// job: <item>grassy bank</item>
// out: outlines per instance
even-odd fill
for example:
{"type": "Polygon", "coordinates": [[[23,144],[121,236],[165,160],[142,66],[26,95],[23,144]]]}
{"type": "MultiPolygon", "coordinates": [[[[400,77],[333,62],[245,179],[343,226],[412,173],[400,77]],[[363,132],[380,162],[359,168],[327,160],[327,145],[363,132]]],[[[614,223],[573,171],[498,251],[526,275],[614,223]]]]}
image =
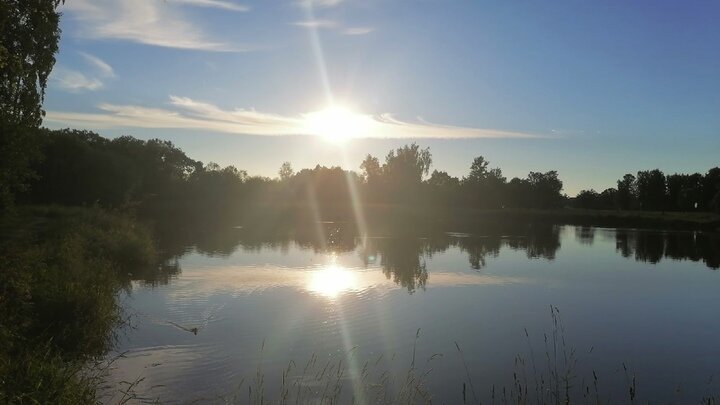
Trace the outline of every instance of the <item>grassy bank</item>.
{"type": "Polygon", "coordinates": [[[534,223],[548,223],[560,225],[568,225],[627,228],[641,228],[675,230],[700,230],[713,231],[720,230],[720,215],[709,212],[663,212],[641,211],[597,210],[574,209],[570,208],[547,210],[510,208],[502,209],[473,209],[461,208],[451,209],[432,207],[369,204],[361,207],[369,223],[376,219],[383,224],[389,219],[393,221],[404,221],[415,224],[424,223],[431,225],[469,230],[474,228],[485,229],[505,229],[510,225],[526,225],[534,223]]]}
{"type": "Polygon", "coordinates": [[[128,272],[137,267],[148,266],[156,261],[157,256],[150,232],[127,215],[111,213],[95,208],[71,208],[35,207],[20,209],[15,215],[3,217],[0,228],[0,308],[0,403],[90,403],[94,401],[96,380],[84,367],[93,359],[103,355],[113,342],[113,329],[123,318],[115,296],[129,283],[128,272]]]}
{"type": "Polygon", "coordinates": [[[587,226],[627,228],[641,228],[687,230],[720,230],[720,215],[708,212],[664,212],[642,211],[596,210],[590,210],[566,208],[554,210],[528,210],[520,209],[486,210],[469,211],[462,215],[466,215],[474,221],[487,221],[492,220],[499,221],[550,222],[557,224],[587,226]]]}

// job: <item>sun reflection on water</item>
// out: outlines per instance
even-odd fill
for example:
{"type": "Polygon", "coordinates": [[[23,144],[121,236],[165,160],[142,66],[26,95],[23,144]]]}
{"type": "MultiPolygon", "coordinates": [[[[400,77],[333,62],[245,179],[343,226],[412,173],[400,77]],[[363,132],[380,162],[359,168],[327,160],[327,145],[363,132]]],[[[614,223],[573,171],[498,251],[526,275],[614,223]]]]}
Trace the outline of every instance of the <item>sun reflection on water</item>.
{"type": "Polygon", "coordinates": [[[314,293],[331,298],[335,298],[344,292],[358,289],[358,279],[356,274],[350,270],[333,264],[310,272],[308,276],[307,290],[314,293]]]}

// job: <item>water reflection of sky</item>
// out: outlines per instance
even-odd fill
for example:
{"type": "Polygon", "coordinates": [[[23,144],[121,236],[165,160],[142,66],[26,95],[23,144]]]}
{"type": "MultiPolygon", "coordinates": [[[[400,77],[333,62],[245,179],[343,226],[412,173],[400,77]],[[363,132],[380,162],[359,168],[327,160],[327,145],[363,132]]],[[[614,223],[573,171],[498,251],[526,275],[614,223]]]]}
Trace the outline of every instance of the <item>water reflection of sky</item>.
{"type": "Polygon", "coordinates": [[[648,399],[665,399],[665,388],[683,384],[688,393],[720,388],[706,384],[710,375],[720,373],[716,360],[719,356],[720,323],[714,322],[720,303],[720,273],[706,266],[714,260],[699,236],[648,234],[568,227],[520,238],[455,238],[438,240],[404,240],[380,239],[348,251],[319,251],[297,243],[248,249],[238,248],[228,255],[210,255],[194,250],[179,258],[180,273],[166,284],[151,286],[137,282],[125,302],[136,328],[124,331],[118,349],[128,353],[115,363],[111,376],[114,381],[143,379],[136,388],[147,398],[160,397],[171,403],[232,392],[243,378],[252,378],[260,364],[267,375],[267,388],[277,384],[290,360],[301,363],[314,353],[322,358],[361,362],[382,357],[375,368],[405,371],[411,359],[416,331],[422,329],[416,355],[424,360],[433,357],[431,386],[441,402],[457,403],[464,371],[456,356],[455,341],[461,345],[474,379],[501,385],[511,381],[516,355],[526,352],[530,341],[542,356],[543,334],[550,331],[549,305],[560,307],[568,338],[581,357],[575,372],[580,375],[598,371],[607,392],[623,394],[625,376],[617,371],[625,361],[643,382],[645,393],[657,391],[660,395],[648,399]],[[197,335],[188,331],[198,327],[197,335]]]}
{"type": "MultiPolygon", "coordinates": [[[[169,296],[176,299],[191,296],[197,297],[218,294],[251,294],[279,288],[289,288],[310,293],[317,296],[329,298],[339,298],[346,293],[356,294],[370,289],[383,290],[392,290],[402,288],[383,272],[380,267],[351,267],[341,264],[343,260],[332,254],[332,256],[317,258],[319,263],[305,267],[287,267],[270,264],[254,265],[222,265],[190,267],[185,266],[181,277],[173,281],[173,288],[168,291],[169,296]]],[[[487,275],[475,272],[455,272],[438,270],[432,272],[432,287],[467,285],[487,285],[520,282],[521,278],[495,275],[487,275]]]]}

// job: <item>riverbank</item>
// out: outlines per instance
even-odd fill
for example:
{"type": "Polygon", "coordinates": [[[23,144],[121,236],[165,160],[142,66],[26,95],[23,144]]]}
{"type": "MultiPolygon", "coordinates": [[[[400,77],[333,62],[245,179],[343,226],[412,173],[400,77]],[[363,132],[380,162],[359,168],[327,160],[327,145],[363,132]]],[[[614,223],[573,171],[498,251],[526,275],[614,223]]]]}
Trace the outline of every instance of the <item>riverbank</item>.
{"type": "Polygon", "coordinates": [[[0,219],[0,303],[0,317],[3,321],[0,327],[0,397],[1,403],[93,403],[99,377],[87,369],[88,364],[104,355],[113,342],[115,327],[122,322],[122,312],[116,299],[119,291],[129,286],[129,272],[136,268],[155,265],[158,257],[150,231],[127,214],[108,212],[98,208],[20,207],[17,212],[0,219]]]}
{"type": "Polygon", "coordinates": [[[720,215],[712,212],[668,212],[605,210],[592,210],[568,208],[549,210],[510,208],[502,209],[476,209],[459,207],[451,208],[429,206],[420,202],[414,205],[380,204],[362,204],[355,208],[345,205],[327,205],[317,208],[306,204],[282,203],[247,208],[237,216],[238,224],[260,227],[280,223],[302,223],[322,221],[347,222],[355,222],[359,215],[366,224],[374,228],[400,227],[407,228],[430,227],[472,232],[476,231],[491,232],[495,228],[505,230],[513,226],[520,228],[535,224],[571,225],[597,227],[708,231],[720,231],[720,215]]]}
{"type": "Polygon", "coordinates": [[[464,214],[459,212],[461,216],[466,215],[474,221],[517,221],[530,223],[535,222],[549,222],[560,225],[571,225],[601,227],[661,229],[682,230],[696,230],[715,231],[720,230],[720,215],[708,212],[662,212],[640,211],[598,210],[590,210],[565,208],[554,210],[532,210],[514,209],[492,210],[472,210],[464,214]]]}

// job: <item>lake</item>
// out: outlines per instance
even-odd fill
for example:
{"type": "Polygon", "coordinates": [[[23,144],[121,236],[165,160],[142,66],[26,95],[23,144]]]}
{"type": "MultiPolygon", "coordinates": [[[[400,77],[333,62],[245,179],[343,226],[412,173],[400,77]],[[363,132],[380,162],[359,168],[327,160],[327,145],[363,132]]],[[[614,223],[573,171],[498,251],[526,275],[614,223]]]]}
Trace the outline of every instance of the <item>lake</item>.
{"type": "Polygon", "coordinates": [[[518,397],[550,401],[570,399],[593,402],[694,402],[720,391],[720,236],[716,233],[650,231],[532,224],[505,232],[371,232],[364,237],[342,223],[319,223],[301,230],[263,232],[237,227],[176,237],[167,264],[154,276],[136,277],[131,289],[120,297],[131,325],[119,329],[117,351],[111,354],[106,402],[121,400],[115,384],[130,388],[137,402],[159,398],[164,403],[246,402],[331,403],[411,402],[462,403],[517,401],[518,397]]]}

